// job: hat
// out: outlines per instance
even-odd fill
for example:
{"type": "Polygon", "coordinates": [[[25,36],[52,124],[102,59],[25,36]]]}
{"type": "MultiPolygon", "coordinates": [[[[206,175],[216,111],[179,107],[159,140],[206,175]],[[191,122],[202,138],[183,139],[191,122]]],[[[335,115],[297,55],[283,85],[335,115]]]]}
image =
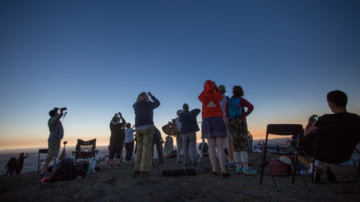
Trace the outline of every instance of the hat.
{"type": "Polygon", "coordinates": [[[219,87],[218,85],[218,89],[222,92],[224,92],[222,93],[226,92],[225,87],[224,85],[220,85],[219,87]]]}
{"type": "Polygon", "coordinates": [[[177,111],[177,116],[178,116],[185,111],[183,110],[181,110],[181,109],[177,111]]]}
{"type": "Polygon", "coordinates": [[[58,110],[60,108],[56,108],[55,106],[55,108],[49,111],[49,114],[51,117],[55,115],[55,114],[58,110]]]}

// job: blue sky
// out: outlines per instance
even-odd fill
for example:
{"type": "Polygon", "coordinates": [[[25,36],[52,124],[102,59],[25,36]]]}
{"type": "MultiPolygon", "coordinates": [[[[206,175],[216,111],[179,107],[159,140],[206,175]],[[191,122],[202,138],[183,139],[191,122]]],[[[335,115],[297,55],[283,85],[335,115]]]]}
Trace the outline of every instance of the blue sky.
{"type": "Polygon", "coordinates": [[[99,144],[106,145],[109,139],[109,122],[114,113],[120,111],[128,122],[134,123],[133,105],[139,93],[151,91],[162,103],[155,111],[154,122],[159,128],[173,118],[185,102],[192,108],[202,108],[197,98],[203,89],[204,82],[209,79],[226,86],[229,96],[233,85],[241,85],[245,92],[245,98],[255,106],[254,112],[248,117],[249,130],[262,139],[268,123],[305,123],[310,115],[330,113],[326,101],[327,92],[338,89],[347,93],[349,98],[348,110],[360,114],[359,80],[360,70],[360,1],[175,1],[0,1],[0,7],[0,96],[0,149],[13,148],[47,146],[48,129],[47,125],[48,111],[54,107],[68,107],[68,114],[63,123],[65,130],[65,139],[73,146],[77,138],[98,138],[99,144]]]}

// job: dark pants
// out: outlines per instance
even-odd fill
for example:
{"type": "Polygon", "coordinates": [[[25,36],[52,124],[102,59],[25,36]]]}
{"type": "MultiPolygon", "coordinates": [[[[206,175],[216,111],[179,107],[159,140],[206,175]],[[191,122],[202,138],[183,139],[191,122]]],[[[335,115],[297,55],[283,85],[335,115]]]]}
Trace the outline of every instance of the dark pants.
{"type": "Polygon", "coordinates": [[[133,153],[134,145],[134,141],[127,143],[125,143],[126,152],[125,159],[126,161],[130,161],[133,153]]]}
{"type": "Polygon", "coordinates": [[[115,154],[116,152],[116,159],[120,159],[121,154],[123,145],[118,144],[116,145],[110,145],[109,148],[109,153],[110,159],[114,159],[115,154]]]}
{"type": "Polygon", "coordinates": [[[21,174],[21,172],[23,168],[23,164],[17,164],[17,165],[16,169],[15,174],[21,174]]]}
{"type": "Polygon", "coordinates": [[[159,162],[162,162],[163,158],[163,154],[161,140],[161,135],[156,133],[155,133],[153,137],[153,148],[152,146],[153,152],[153,157],[154,155],[154,146],[156,143],[156,147],[159,159],[159,162]]]}

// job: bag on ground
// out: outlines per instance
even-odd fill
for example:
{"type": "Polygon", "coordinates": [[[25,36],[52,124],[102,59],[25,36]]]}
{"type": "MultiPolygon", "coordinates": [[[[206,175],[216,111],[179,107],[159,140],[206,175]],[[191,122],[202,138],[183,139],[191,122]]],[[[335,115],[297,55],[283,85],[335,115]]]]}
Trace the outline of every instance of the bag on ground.
{"type": "MultiPolygon", "coordinates": [[[[270,169],[272,174],[274,175],[283,174],[288,174],[292,172],[291,166],[288,164],[284,163],[278,159],[272,159],[270,163],[269,164],[270,169]]],[[[269,171],[270,170],[266,169],[267,173],[270,175],[269,171]]]]}

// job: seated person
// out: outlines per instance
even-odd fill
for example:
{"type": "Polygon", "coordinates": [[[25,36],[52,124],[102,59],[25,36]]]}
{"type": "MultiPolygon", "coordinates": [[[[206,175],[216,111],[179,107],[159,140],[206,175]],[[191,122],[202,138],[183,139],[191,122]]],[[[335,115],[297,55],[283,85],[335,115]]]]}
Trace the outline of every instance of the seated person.
{"type": "Polygon", "coordinates": [[[171,152],[173,151],[173,138],[171,136],[167,135],[167,137],[165,138],[164,153],[164,154],[167,158],[170,154],[171,156],[171,152]]]}
{"type": "MultiPolygon", "coordinates": [[[[360,122],[360,116],[356,114],[347,112],[346,107],[348,99],[346,94],[342,91],[336,90],[337,91],[332,91],[327,94],[327,99],[328,105],[331,110],[334,114],[326,114],[322,116],[318,117],[318,121],[316,115],[311,116],[308,121],[308,123],[305,129],[304,136],[308,135],[309,133],[318,128],[321,127],[338,123],[356,122],[360,122]]],[[[327,181],[336,181],[336,178],[332,171],[332,168],[330,164],[327,164],[326,167],[327,181]]],[[[299,160],[303,163],[310,168],[313,168],[310,164],[311,162],[303,156],[299,156],[299,160]]],[[[297,142],[293,140],[289,140],[286,142],[286,146],[292,145],[295,146],[297,142]]],[[[319,175],[315,175],[315,181],[320,181],[319,175]]]]}
{"type": "Polygon", "coordinates": [[[207,143],[205,141],[204,144],[203,149],[202,147],[203,143],[201,143],[200,142],[199,147],[200,152],[202,149],[202,156],[206,157],[210,154],[208,154],[208,150],[209,148],[207,143]]]}

